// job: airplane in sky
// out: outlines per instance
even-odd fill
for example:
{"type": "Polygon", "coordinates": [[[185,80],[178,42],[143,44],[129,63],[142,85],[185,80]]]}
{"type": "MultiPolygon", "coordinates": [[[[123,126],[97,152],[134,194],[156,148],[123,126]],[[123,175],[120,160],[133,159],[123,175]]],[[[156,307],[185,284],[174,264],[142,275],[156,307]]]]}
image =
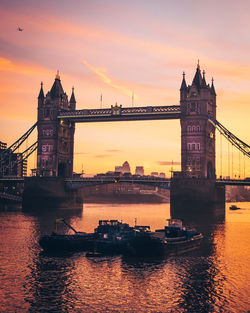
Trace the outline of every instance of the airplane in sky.
{"type": "Polygon", "coordinates": [[[18,27],[17,30],[19,31],[23,31],[25,29],[18,27]]]}

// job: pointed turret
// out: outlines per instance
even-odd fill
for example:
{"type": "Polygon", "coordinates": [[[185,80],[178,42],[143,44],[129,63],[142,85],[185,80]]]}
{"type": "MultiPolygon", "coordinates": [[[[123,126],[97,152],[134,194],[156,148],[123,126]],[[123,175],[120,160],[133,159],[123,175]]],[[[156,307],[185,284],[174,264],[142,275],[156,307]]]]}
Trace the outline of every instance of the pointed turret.
{"type": "Polygon", "coordinates": [[[215,96],[216,96],[216,94],[213,82],[214,82],[214,80],[212,77],[212,82],[210,90],[211,90],[211,94],[215,96]]]}
{"type": "Polygon", "coordinates": [[[202,84],[202,78],[200,69],[199,60],[198,61],[196,72],[192,82],[192,85],[195,85],[198,90],[199,90],[202,84]]]}
{"type": "Polygon", "coordinates": [[[59,71],[57,71],[57,74],[53,85],[50,91],[50,95],[52,99],[59,98],[64,94],[64,93],[61,83],[59,73],[59,71]]]}
{"type": "Polygon", "coordinates": [[[202,84],[201,83],[202,87],[206,87],[205,73],[204,69],[203,71],[202,84]]]}
{"type": "Polygon", "coordinates": [[[72,92],[70,100],[70,104],[76,104],[76,102],[74,92],[74,87],[72,87],[72,92]]]}
{"type": "Polygon", "coordinates": [[[180,91],[186,91],[187,89],[187,85],[185,79],[185,72],[183,72],[183,78],[181,86],[180,91]]]}
{"type": "Polygon", "coordinates": [[[39,99],[43,100],[44,98],[43,86],[43,82],[41,82],[41,87],[38,98],[39,99]]]}

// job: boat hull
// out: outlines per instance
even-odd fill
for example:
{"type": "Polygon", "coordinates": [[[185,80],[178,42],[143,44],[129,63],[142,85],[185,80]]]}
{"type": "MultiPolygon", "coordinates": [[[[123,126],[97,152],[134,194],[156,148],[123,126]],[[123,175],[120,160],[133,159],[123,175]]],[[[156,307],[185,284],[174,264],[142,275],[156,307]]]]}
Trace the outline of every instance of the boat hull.
{"type": "Polygon", "coordinates": [[[139,256],[165,256],[182,254],[186,252],[191,251],[199,247],[200,243],[203,237],[199,235],[197,237],[180,241],[172,241],[172,242],[156,240],[151,238],[136,238],[127,245],[127,249],[126,253],[130,255],[139,256]]]}

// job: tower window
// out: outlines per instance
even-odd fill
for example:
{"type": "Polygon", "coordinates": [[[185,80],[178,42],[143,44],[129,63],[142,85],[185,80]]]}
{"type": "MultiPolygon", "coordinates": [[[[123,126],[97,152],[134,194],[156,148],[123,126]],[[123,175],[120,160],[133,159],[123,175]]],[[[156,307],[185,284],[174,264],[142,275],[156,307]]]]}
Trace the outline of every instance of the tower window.
{"type": "Polygon", "coordinates": [[[200,149],[200,143],[188,143],[187,146],[187,150],[192,151],[190,150],[195,151],[199,151],[200,149]]]}

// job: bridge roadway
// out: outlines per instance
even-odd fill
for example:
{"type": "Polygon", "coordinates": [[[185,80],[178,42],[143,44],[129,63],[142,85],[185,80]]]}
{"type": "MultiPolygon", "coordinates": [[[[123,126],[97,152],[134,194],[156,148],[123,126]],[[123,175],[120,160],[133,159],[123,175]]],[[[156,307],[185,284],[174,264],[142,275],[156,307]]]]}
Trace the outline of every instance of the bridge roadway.
{"type": "MultiPolygon", "coordinates": [[[[169,178],[162,178],[150,176],[132,177],[123,177],[101,176],[97,176],[95,177],[89,177],[65,178],[65,182],[67,187],[74,189],[75,187],[79,188],[84,185],[108,184],[111,183],[122,183],[143,184],[150,185],[166,189],[170,189],[171,179],[169,178]]],[[[221,186],[225,185],[244,186],[250,186],[250,179],[248,178],[243,180],[237,179],[216,179],[216,185],[221,186]]],[[[0,177],[0,182],[10,182],[25,183],[25,177],[20,177],[11,176],[7,177],[0,177]]],[[[26,177],[29,178],[31,177],[26,177]]]]}
{"type": "MultiPolygon", "coordinates": [[[[92,177],[65,179],[65,182],[68,188],[73,188],[71,189],[79,188],[84,185],[108,184],[111,183],[125,183],[140,184],[149,185],[165,189],[170,189],[171,182],[171,178],[162,178],[149,176],[141,177],[120,177],[116,178],[116,177],[103,176],[101,177],[92,177]]],[[[250,180],[222,179],[216,179],[216,185],[221,186],[229,185],[240,186],[250,186],[250,180]]]]}
{"type": "Polygon", "coordinates": [[[75,189],[79,188],[84,185],[86,186],[89,185],[105,184],[116,183],[125,183],[140,184],[153,186],[165,189],[170,189],[170,179],[167,179],[155,177],[118,177],[103,176],[99,177],[79,178],[69,179],[65,179],[66,186],[70,189],[75,189]]]}
{"type": "Polygon", "coordinates": [[[88,122],[121,121],[149,120],[172,119],[179,119],[181,114],[180,105],[166,106],[158,106],[136,107],[124,107],[115,105],[110,108],[96,109],[88,109],[65,111],[61,111],[57,117],[58,119],[65,120],[73,122],[88,122]]]}

